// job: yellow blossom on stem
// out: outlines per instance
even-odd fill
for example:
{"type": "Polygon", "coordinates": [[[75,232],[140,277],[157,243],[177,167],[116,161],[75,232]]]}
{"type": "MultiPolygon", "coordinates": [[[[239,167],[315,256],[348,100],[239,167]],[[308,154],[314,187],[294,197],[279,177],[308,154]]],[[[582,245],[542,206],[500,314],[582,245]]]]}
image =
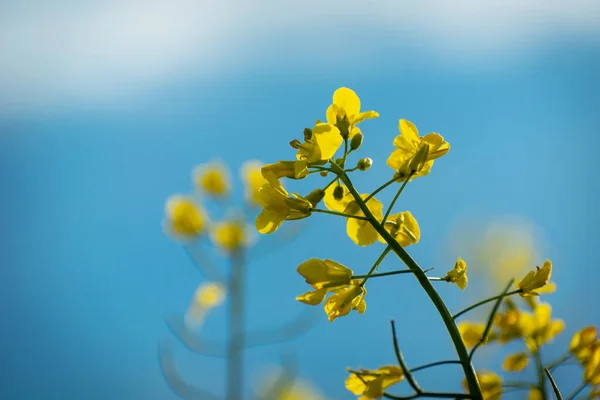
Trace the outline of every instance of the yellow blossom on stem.
{"type": "Polygon", "coordinates": [[[390,365],[381,367],[375,370],[361,370],[359,373],[355,372],[350,372],[350,376],[346,379],[345,384],[346,388],[355,395],[360,396],[357,400],[369,400],[381,398],[386,390],[393,385],[402,381],[404,377],[402,369],[398,366],[390,365]]]}
{"type": "MultiPolygon", "coordinates": [[[[484,400],[500,400],[502,393],[502,386],[503,382],[500,376],[492,372],[482,371],[477,373],[478,378],[484,400]]],[[[466,380],[463,380],[463,385],[467,391],[468,387],[466,380]]]]}
{"type": "Polygon", "coordinates": [[[552,321],[551,316],[552,309],[549,303],[543,303],[536,306],[534,310],[533,317],[531,320],[532,325],[530,329],[530,333],[528,337],[526,337],[526,344],[531,351],[534,351],[544,344],[550,341],[564,330],[565,325],[563,320],[557,319],[552,321]]]}
{"type": "Polygon", "coordinates": [[[327,108],[326,115],[327,121],[338,128],[343,138],[350,138],[361,131],[355,126],[366,119],[370,119],[379,117],[378,113],[374,111],[360,112],[361,101],[354,91],[348,88],[342,87],[334,92],[331,105],[327,108]]]}
{"type": "Polygon", "coordinates": [[[197,329],[204,321],[206,315],[209,310],[222,304],[226,294],[225,288],[219,284],[213,282],[209,282],[201,285],[197,288],[192,301],[187,311],[185,318],[186,324],[188,327],[197,329]]]}
{"type": "MultiPolygon", "coordinates": [[[[347,218],[347,234],[353,242],[360,246],[367,246],[375,243],[378,239],[379,235],[369,221],[353,218],[347,218]]],[[[380,221],[383,219],[383,204],[373,197],[372,197],[367,201],[366,205],[372,213],[375,218],[380,221]]],[[[350,215],[364,217],[364,214],[355,200],[351,200],[345,208],[344,213],[350,215]]],[[[370,195],[362,193],[361,198],[364,200],[370,195]]]]}
{"type": "MultiPolygon", "coordinates": [[[[485,324],[465,322],[458,323],[458,329],[460,333],[464,343],[467,348],[471,348],[475,346],[481,339],[485,331],[485,324]]],[[[493,338],[493,333],[489,334],[486,342],[493,338]]]]}
{"type": "Polygon", "coordinates": [[[574,334],[570,343],[569,350],[583,365],[590,357],[594,350],[600,343],[597,337],[597,328],[594,326],[587,326],[574,334]]]}
{"type": "Polygon", "coordinates": [[[584,382],[585,382],[591,385],[600,385],[600,347],[595,349],[595,350],[586,364],[584,372],[584,382]]]}
{"type": "Polygon", "coordinates": [[[231,219],[233,220],[217,222],[211,229],[211,239],[216,246],[227,253],[234,252],[241,248],[249,245],[252,241],[252,232],[244,222],[240,219],[231,219]]]}
{"type": "Polygon", "coordinates": [[[298,273],[304,277],[307,283],[311,285],[314,290],[297,297],[296,300],[311,305],[316,305],[321,303],[324,299],[327,293],[333,291],[342,287],[350,285],[353,272],[352,270],[332,260],[322,260],[313,258],[299,265],[297,269],[298,273]]]}
{"type": "Polygon", "coordinates": [[[387,161],[388,166],[395,170],[399,177],[407,177],[413,168],[415,172],[412,178],[427,175],[430,171],[435,159],[439,158],[446,154],[450,149],[450,145],[444,140],[442,136],[436,133],[430,133],[420,138],[416,126],[411,122],[402,118],[399,122],[400,135],[395,138],[393,143],[396,148],[391,154],[387,161]],[[415,157],[417,158],[416,162],[412,162],[415,157]]]}
{"type": "Polygon", "coordinates": [[[443,279],[444,279],[451,283],[456,283],[458,287],[463,291],[466,287],[468,282],[467,273],[466,275],[467,267],[466,262],[460,258],[455,264],[453,269],[447,273],[443,279]]]}
{"type": "Polygon", "coordinates": [[[530,335],[534,328],[533,316],[529,313],[523,312],[515,308],[509,310],[504,313],[500,313],[496,314],[494,321],[495,326],[499,329],[498,336],[499,343],[506,343],[515,339],[525,338],[530,335]]]}
{"type": "Polygon", "coordinates": [[[199,236],[207,229],[208,219],[202,206],[197,203],[193,197],[180,195],[174,195],[167,200],[165,207],[165,219],[164,223],[165,229],[168,233],[177,238],[186,239],[190,239],[199,236]]]}
{"type": "Polygon", "coordinates": [[[333,157],[343,142],[343,139],[338,128],[331,124],[321,122],[317,121],[312,130],[307,128],[304,132],[304,141],[303,143],[296,139],[290,143],[292,147],[298,150],[297,155],[297,160],[306,162],[309,165],[318,164],[322,164],[333,157]]]}
{"type": "Polygon", "coordinates": [[[244,184],[246,201],[252,205],[258,205],[258,193],[261,187],[268,182],[262,174],[261,170],[263,165],[260,161],[250,160],[243,164],[240,169],[240,176],[244,184]]]}
{"type": "Polygon", "coordinates": [[[543,394],[540,390],[536,388],[533,388],[529,391],[528,400],[544,400],[544,398],[543,394]]]}
{"type": "MultiPolygon", "coordinates": [[[[393,214],[389,216],[385,223],[385,228],[396,240],[399,244],[403,247],[418,243],[420,239],[420,228],[414,216],[408,211],[404,211],[397,214],[393,214]]],[[[378,234],[378,240],[383,243],[386,243],[385,239],[378,234]]]]}
{"type": "Polygon", "coordinates": [[[502,365],[502,370],[509,372],[519,372],[526,368],[529,362],[529,355],[526,353],[521,352],[521,353],[512,354],[507,356],[504,361],[502,365]]]}
{"type": "Polygon", "coordinates": [[[308,163],[304,160],[299,160],[297,161],[279,161],[274,164],[268,164],[263,167],[261,171],[264,179],[266,180],[265,176],[274,175],[277,179],[284,177],[292,179],[302,179],[308,175],[308,163]]]}
{"type": "Polygon", "coordinates": [[[261,187],[258,198],[259,202],[263,209],[256,219],[255,224],[257,230],[263,234],[268,234],[277,230],[284,220],[292,220],[305,218],[311,215],[312,204],[300,195],[293,193],[294,197],[290,197],[288,193],[276,178],[272,174],[267,177],[269,182],[261,187]]]}
{"type": "Polygon", "coordinates": [[[366,293],[366,289],[360,285],[361,281],[359,280],[353,280],[350,285],[336,289],[332,295],[327,299],[324,305],[324,309],[330,322],[334,321],[338,317],[347,315],[352,310],[356,310],[359,314],[363,314],[366,309],[366,304],[365,299],[366,293]]]}
{"type": "Polygon", "coordinates": [[[589,398],[590,400],[594,400],[600,398],[600,385],[597,385],[593,387],[589,394],[589,398]]]}
{"type": "Polygon", "coordinates": [[[193,175],[193,182],[198,191],[205,194],[219,198],[227,196],[231,189],[230,175],[226,165],[217,161],[200,165],[194,168],[193,175]]]}
{"type": "Polygon", "coordinates": [[[346,209],[349,203],[354,200],[352,196],[347,187],[343,184],[333,184],[328,187],[325,191],[324,203],[327,209],[334,211],[343,213],[346,209]]]}
{"type": "Polygon", "coordinates": [[[541,268],[537,266],[535,271],[531,271],[518,283],[517,287],[523,291],[519,294],[524,297],[524,296],[539,295],[539,294],[536,290],[544,287],[548,283],[551,276],[552,268],[552,263],[548,260],[544,262],[541,268]]]}

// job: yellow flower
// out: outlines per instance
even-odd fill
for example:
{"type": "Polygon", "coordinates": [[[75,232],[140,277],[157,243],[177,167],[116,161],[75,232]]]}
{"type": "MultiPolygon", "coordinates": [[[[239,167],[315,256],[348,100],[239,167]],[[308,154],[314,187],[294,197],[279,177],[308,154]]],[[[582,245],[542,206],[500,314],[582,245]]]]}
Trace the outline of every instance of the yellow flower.
{"type": "Polygon", "coordinates": [[[214,244],[225,252],[234,252],[245,246],[248,246],[252,241],[251,231],[245,223],[240,219],[231,219],[233,220],[219,222],[214,225],[211,231],[211,238],[214,244]]]}
{"type": "Polygon", "coordinates": [[[279,161],[274,164],[268,164],[262,167],[262,173],[263,177],[268,176],[272,173],[277,179],[284,177],[292,179],[302,179],[308,175],[307,161],[303,160],[298,161],[279,161]]]}
{"type": "MultiPolygon", "coordinates": [[[[477,375],[484,400],[500,400],[502,393],[502,380],[500,376],[492,372],[482,371],[477,373],[477,375]]],[[[467,391],[468,389],[468,385],[466,381],[467,380],[463,380],[463,385],[467,391]]]]}
{"type": "Polygon", "coordinates": [[[439,158],[446,154],[450,149],[450,145],[444,140],[442,136],[436,133],[430,133],[421,138],[418,134],[418,130],[412,122],[402,119],[399,122],[400,135],[395,138],[393,143],[396,148],[391,154],[387,161],[388,166],[395,170],[399,177],[407,177],[413,168],[416,172],[412,177],[424,176],[429,173],[435,159],[439,158]],[[425,158],[417,160],[417,164],[411,162],[414,157],[425,158]]]}
{"type": "Polygon", "coordinates": [[[458,260],[455,264],[453,270],[447,272],[446,276],[444,277],[448,282],[452,283],[456,283],[458,287],[462,290],[466,288],[468,281],[467,274],[466,276],[467,267],[466,262],[459,257],[458,260]]]}
{"type": "Polygon", "coordinates": [[[167,232],[175,237],[186,239],[194,238],[203,233],[206,228],[208,220],[203,208],[192,197],[180,195],[173,195],[166,201],[165,212],[166,216],[164,225],[167,232]]]}
{"type": "Polygon", "coordinates": [[[587,362],[584,372],[584,381],[591,385],[600,385],[600,347],[595,349],[589,360],[587,362]]]}
{"type": "Polygon", "coordinates": [[[327,209],[338,212],[344,212],[346,209],[349,203],[353,201],[353,197],[347,188],[344,184],[333,184],[328,187],[325,191],[324,203],[327,209]],[[339,196],[336,199],[336,191],[339,196]]]}
{"type": "Polygon", "coordinates": [[[276,395],[275,400],[320,400],[324,399],[316,390],[307,384],[295,382],[290,388],[289,386],[284,388],[276,395]]]}
{"type": "Polygon", "coordinates": [[[186,325],[190,328],[197,329],[204,321],[206,315],[209,310],[218,306],[221,305],[224,300],[226,293],[225,289],[219,284],[212,282],[211,282],[200,285],[197,289],[185,317],[186,325]]]}
{"type": "Polygon", "coordinates": [[[530,350],[534,351],[544,344],[550,341],[564,330],[565,324],[561,319],[551,320],[551,313],[552,309],[549,303],[543,303],[536,306],[534,310],[533,317],[531,321],[531,331],[526,341],[526,344],[530,350]]]}
{"type": "Polygon", "coordinates": [[[193,181],[197,190],[210,196],[219,197],[224,197],[229,194],[231,187],[230,177],[228,169],[223,163],[218,161],[196,166],[193,172],[193,181]]]}
{"type": "Polygon", "coordinates": [[[304,277],[307,283],[311,285],[314,291],[310,291],[300,296],[296,297],[296,300],[311,305],[316,305],[321,303],[324,299],[327,293],[335,290],[343,286],[350,285],[353,272],[352,270],[332,260],[322,260],[314,258],[303,262],[297,269],[298,273],[304,277]]]}
{"type": "Polygon", "coordinates": [[[292,220],[305,218],[311,215],[312,206],[310,202],[294,192],[291,198],[288,193],[274,176],[271,174],[266,178],[269,182],[261,187],[258,198],[259,202],[263,209],[256,219],[255,224],[257,231],[263,234],[268,234],[277,230],[284,220],[292,220]]]}
{"type": "MultiPolygon", "coordinates": [[[[485,324],[465,322],[458,323],[458,329],[460,333],[464,343],[467,348],[471,348],[475,346],[481,339],[484,333],[485,329],[485,324]]],[[[487,342],[492,338],[493,334],[491,331],[486,340],[487,342]]]]}
{"type": "Polygon", "coordinates": [[[391,365],[381,367],[375,370],[361,370],[359,373],[351,372],[345,383],[346,388],[355,395],[360,396],[358,400],[369,400],[381,398],[386,390],[393,385],[403,380],[404,376],[402,369],[398,366],[391,365]]]}
{"type": "Polygon", "coordinates": [[[378,113],[374,111],[360,112],[361,101],[354,91],[348,88],[342,87],[334,92],[331,105],[327,108],[326,115],[327,121],[338,128],[343,138],[350,138],[361,131],[355,126],[366,119],[370,119],[379,117],[378,113]]]}
{"type": "Polygon", "coordinates": [[[330,323],[338,317],[347,315],[352,310],[356,310],[359,314],[363,314],[366,309],[366,303],[364,299],[366,295],[366,289],[362,286],[360,286],[361,280],[353,280],[350,285],[345,287],[336,289],[333,295],[330,296],[326,301],[324,307],[325,312],[328,316],[330,323]]]}
{"type": "Polygon", "coordinates": [[[308,165],[317,164],[322,164],[334,156],[336,152],[343,142],[343,139],[338,128],[331,124],[323,123],[317,121],[313,129],[305,128],[304,135],[304,141],[303,143],[298,140],[293,140],[290,144],[293,148],[298,149],[297,156],[297,160],[306,162],[308,165]]]}
{"type": "Polygon", "coordinates": [[[544,398],[543,394],[540,390],[536,388],[533,388],[529,391],[528,400],[544,400],[544,398]]]}
{"type": "Polygon", "coordinates": [[[536,266],[536,271],[531,271],[518,283],[517,287],[523,291],[518,294],[523,297],[534,295],[540,295],[536,290],[544,287],[548,283],[551,276],[552,268],[552,263],[548,260],[544,262],[542,268],[536,266]]]}
{"type": "MultiPolygon", "coordinates": [[[[369,221],[353,218],[347,218],[347,234],[353,242],[360,246],[367,246],[376,242],[379,236],[378,232],[373,227],[369,221]]],[[[376,219],[380,222],[383,218],[383,204],[373,197],[367,201],[366,205],[376,219]]],[[[344,212],[346,214],[364,217],[364,214],[354,199],[347,206],[344,212]]],[[[370,195],[362,193],[361,198],[364,200],[370,195]]]]}
{"type": "Polygon", "coordinates": [[[590,357],[594,349],[600,344],[597,337],[597,328],[593,326],[587,326],[582,329],[574,334],[569,347],[569,351],[582,363],[585,363],[590,357]]]}
{"type": "Polygon", "coordinates": [[[533,316],[528,313],[519,311],[518,309],[511,309],[503,313],[499,313],[495,316],[494,323],[499,330],[498,339],[500,343],[506,343],[512,340],[527,337],[531,334],[534,328],[533,316]]]}
{"type": "Polygon", "coordinates": [[[598,386],[593,387],[589,394],[589,399],[592,400],[600,398],[600,385],[596,385],[598,386]]]}
{"type": "Polygon", "coordinates": [[[502,369],[508,372],[519,372],[526,368],[529,362],[529,357],[527,353],[520,352],[522,353],[512,354],[507,356],[504,361],[502,365],[502,369]]]}
{"type": "Polygon", "coordinates": [[[240,169],[240,175],[245,187],[245,195],[246,201],[252,205],[258,205],[258,193],[261,187],[268,182],[263,176],[261,172],[263,165],[260,161],[251,160],[244,163],[240,169]]]}
{"type": "MultiPolygon", "coordinates": [[[[403,247],[418,243],[420,239],[420,228],[414,216],[408,211],[404,211],[397,214],[393,214],[389,216],[385,223],[385,228],[396,240],[399,244],[403,247]]],[[[384,239],[378,234],[378,240],[383,243],[386,243],[384,239]]]]}

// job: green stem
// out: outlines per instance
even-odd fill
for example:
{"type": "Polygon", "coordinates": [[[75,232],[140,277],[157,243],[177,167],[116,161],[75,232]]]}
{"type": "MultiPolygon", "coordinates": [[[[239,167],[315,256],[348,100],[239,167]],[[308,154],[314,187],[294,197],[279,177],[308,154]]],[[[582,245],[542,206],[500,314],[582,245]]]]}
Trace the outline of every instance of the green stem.
{"type": "Polygon", "coordinates": [[[563,400],[562,394],[561,393],[553,377],[548,368],[544,368],[544,372],[545,372],[552,386],[553,390],[555,394],[556,400],[563,400]]]}
{"type": "Polygon", "coordinates": [[[226,400],[238,400],[242,399],[243,391],[243,349],[245,344],[244,329],[244,259],[241,251],[237,251],[231,257],[231,270],[229,276],[228,286],[229,302],[229,329],[228,360],[227,391],[226,400]]]}
{"type": "Polygon", "coordinates": [[[543,400],[547,400],[548,399],[546,387],[545,382],[545,375],[543,366],[541,358],[539,351],[539,347],[536,348],[532,353],[535,362],[537,375],[538,377],[538,381],[537,388],[541,391],[543,400]]]}
{"type": "Polygon", "coordinates": [[[439,313],[451,338],[462,366],[468,385],[470,394],[469,398],[481,400],[483,399],[481,390],[475,370],[469,359],[469,355],[456,324],[442,299],[435,289],[425,273],[406,251],[376,219],[364,201],[356,190],[348,177],[337,164],[331,163],[332,169],[344,183],[375,230],[379,233],[398,256],[413,273],[416,278],[429,297],[439,313]]]}
{"type": "Polygon", "coordinates": [[[405,270],[398,270],[380,273],[374,273],[370,275],[355,275],[350,278],[352,279],[362,279],[367,277],[372,278],[381,277],[400,274],[413,273],[413,271],[407,269],[405,270]]]}
{"type": "Polygon", "coordinates": [[[352,215],[329,210],[319,209],[311,209],[311,212],[315,212],[333,215],[341,216],[347,218],[352,218],[362,220],[367,220],[368,222],[368,218],[366,217],[356,215],[352,215]]]}
{"type": "Polygon", "coordinates": [[[568,352],[555,361],[547,366],[547,368],[551,371],[563,363],[568,360],[572,357],[572,353],[568,352]]]}
{"type": "Polygon", "coordinates": [[[391,246],[387,246],[385,250],[384,250],[363,279],[359,286],[364,286],[368,279],[372,276],[373,272],[377,269],[380,264],[391,250],[391,246]]]}
{"type": "Polygon", "coordinates": [[[574,392],[566,399],[569,400],[574,400],[578,394],[579,394],[586,388],[587,384],[588,383],[584,382],[574,390],[574,392]]]}
{"type": "Polygon", "coordinates": [[[389,206],[381,223],[383,225],[385,225],[385,221],[386,221],[394,206],[397,200],[403,191],[407,184],[410,179],[414,173],[415,172],[411,172],[410,174],[402,184],[398,191],[397,192],[389,206]]]}
{"type": "Polygon", "coordinates": [[[516,294],[520,293],[522,291],[519,289],[514,291],[488,298],[470,306],[453,315],[452,319],[456,319],[466,313],[480,306],[493,301],[498,300],[496,299],[507,297],[516,294]]]}
{"type": "Polygon", "coordinates": [[[387,187],[395,182],[396,182],[402,178],[398,177],[395,177],[385,183],[370,194],[365,200],[365,202],[369,202],[367,201],[369,200],[381,191],[387,187]]]}

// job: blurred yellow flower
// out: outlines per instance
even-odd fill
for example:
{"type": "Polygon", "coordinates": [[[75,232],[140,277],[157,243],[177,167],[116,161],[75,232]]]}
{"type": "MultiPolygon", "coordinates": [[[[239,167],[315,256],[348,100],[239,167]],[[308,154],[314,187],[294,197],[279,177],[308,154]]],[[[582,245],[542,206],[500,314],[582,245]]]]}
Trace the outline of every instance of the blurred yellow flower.
{"type": "Polygon", "coordinates": [[[519,293],[520,296],[526,296],[537,295],[539,294],[536,290],[544,287],[549,281],[551,275],[552,269],[552,263],[548,260],[543,263],[542,268],[536,266],[536,271],[531,271],[516,285],[522,292],[519,293]]]}
{"type": "Polygon", "coordinates": [[[164,225],[166,232],[177,238],[188,239],[196,237],[205,231],[208,223],[208,219],[202,206],[197,203],[192,196],[174,195],[167,200],[165,207],[165,218],[164,225]]]}
{"type": "Polygon", "coordinates": [[[347,315],[352,310],[356,310],[359,314],[363,314],[366,309],[366,301],[365,303],[366,290],[364,286],[360,286],[361,280],[353,280],[350,285],[336,289],[334,293],[326,300],[324,307],[325,312],[328,316],[328,320],[332,322],[338,317],[347,315]]]}
{"type": "Polygon", "coordinates": [[[219,161],[214,161],[209,163],[200,165],[194,168],[193,175],[193,182],[198,191],[205,194],[219,198],[227,196],[231,189],[230,175],[226,165],[219,161]]]}
{"type": "Polygon", "coordinates": [[[294,197],[290,197],[288,193],[272,174],[266,178],[269,182],[261,187],[258,198],[259,202],[263,209],[256,219],[255,224],[257,231],[263,234],[268,234],[277,230],[284,220],[292,220],[305,218],[311,215],[312,204],[300,195],[293,193],[294,197]]]}
{"type": "Polygon", "coordinates": [[[342,137],[349,138],[360,132],[355,126],[366,119],[370,119],[379,117],[378,113],[374,111],[360,112],[361,101],[354,91],[348,88],[342,87],[334,92],[331,104],[326,111],[326,118],[329,124],[335,125],[339,130],[342,137]]]}
{"type": "Polygon", "coordinates": [[[309,165],[314,164],[322,164],[334,156],[336,152],[343,142],[343,139],[338,128],[331,124],[323,123],[317,121],[313,129],[305,129],[304,134],[304,143],[297,140],[291,142],[292,147],[298,150],[297,155],[297,160],[304,161],[309,165]]]}
{"type": "Polygon", "coordinates": [[[512,354],[507,356],[504,361],[502,365],[502,370],[509,372],[519,372],[526,368],[529,362],[529,355],[526,353],[520,352],[522,353],[512,354]]]}
{"type": "Polygon", "coordinates": [[[553,320],[551,318],[551,314],[552,310],[550,304],[546,303],[541,303],[534,308],[533,317],[531,320],[532,325],[530,329],[530,333],[526,341],[527,346],[533,351],[550,341],[564,330],[565,325],[563,321],[559,319],[553,320]]]}
{"type": "MultiPolygon", "coordinates": [[[[477,375],[484,400],[499,400],[502,395],[502,386],[503,382],[500,376],[492,372],[485,371],[477,372],[477,375]]],[[[463,380],[463,385],[467,391],[468,387],[466,380],[463,380]]]]}
{"type": "MultiPolygon", "coordinates": [[[[464,343],[467,348],[471,348],[475,346],[481,339],[485,331],[485,324],[477,323],[466,322],[462,322],[458,324],[458,329],[460,333],[464,343]]],[[[493,334],[491,331],[486,341],[492,339],[493,334]]]]}
{"type": "MultiPolygon", "coordinates": [[[[376,242],[379,236],[378,232],[374,228],[369,221],[353,218],[347,218],[347,234],[353,242],[360,246],[367,246],[376,242]]],[[[383,218],[383,204],[373,197],[367,201],[366,205],[376,219],[380,222],[383,218]]],[[[344,212],[345,214],[364,217],[364,214],[355,200],[352,200],[347,206],[344,212]]],[[[364,200],[370,195],[362,193],[361,198],[364,200]]]]}
{"type": "Polygon", "coordinates": [[[466,275],[467,270],[467,266],[465,261],[458,257],[458,261],[455,264],[453,269],[447,272],[444,278],[451,283],[455,283],[463,291],[466,287],[468,282],[467,273],[466,275]]]}
{"type": "Polygon", "coordinates": [[[357,400],[371,400],[381,398],[386,390],[393,385],[402,381],[404,377],[402,369],[398,366],[390,365],[381,367],[375,370],[362,370],[358,373],[354,372],[350,372],[350,376],[346,379],[345,384],[346,388],[356,396],[360,396],[357,400]]]}
{"type": "Polygon", "coordinates": [[[252,160],[244,162],[240,169],[240,176],[243,182],[245,190],[244,192],[246,201],[252,205],[258,205],[258,193],[261,187],[268,182],[263,176],[261,172],[263,165],[260,161],[252,160]]]}
{"type": "Polygon", "coordinates": [[[544,398],[543,394],[540,390],[536,388],[533,388],[529,391],[528,400],[544,400],[544,398]]]}
{"type": "Polygon", "coordinates": [[[600,398],[600,385],[598,385],[593,387],[589,394],[589,398],[590,400],[594,400],[600,398]]]}
{"type": "Polygon", "coordinates": [[[297,269],[298,273],[304,277],[307,283],[311,285],[314,290],[297,297],[296,300],[311,305],[316,305],[321,303],[324,299],[327,293],[335,290],[343,286],[349,286],[354,271],[332,260],[322,260],[313,258],[299,265],[297,269]]]}
{"type": "MultiPolygon", "coordinates": [[[[393,214],[389,216],[385,223],[385,228],[396,240],[399,244],[403,247],[418,243],[420,239],[420,228],[414,216],[408,211],[404,211],[397,214],[393,214]]],[[[386,243],[382,236],[378,235],[377,237],[380,242],[386,243]]]]}
{"type": "Polygon", "coordinates": [[[584,382],[585,382],[591,385],[600,385],[600,348],[596,348],[595,350],[586,364],[584,372],[584,382]]]}
{"type": "Polygon", "coordinates": [[[599,339],[597,337],[597,328],[594,326],[587,326],[574,334],[570,343],[569,350],[583,365],[591,356],[596,347],[600,345],[599,339]]]}
{"type": "Polygon", "coordinates": [[[391,154],[387,161],[388,166],[395,170],[400,177],[406,177],[411,171],[408,170],[415,168],[416,172],[412,177],[424,176],[429,173],[435,159],[439,158],[446,154],[450,149],[450,145],[444,140],[442,136],[436,133],[430,133],[422,137],[419,136],[417,128],[412,122],[404,119],[399,119],[399,126],[400,134],[395,138],[393,143],[396,148],[391,154]],[[416,164],[411,162],[417,155],[420,158],[416,164]],[[418,168],[414,167],[418,164],[418,168]]]}
{"type": "Polygon", "coordinates": [[[209,282],[200,285],[197,289],[185,316],[185,321],[188,328],[195,329],[199,328],[203,323],[207,313],[211,309],[216,307],[222,304],[226,296],[226,292],[224,287],[217,283],[209,282]]]}
{"type": "Polygon", "coordinates": [[[226,252],[235,252],[241,248],[249,245],[252,241],[252,232],[242,219],[231,219],[233,220],[217,222],[211,229],[211,238],[213,242],[217,247],[226,252]]]}
{"type": "Polygon", "coordinates": [[[515,339],[526,338],[533,332],[534,326],[533,316],[529,313],[523,312],[517,309],[511,309],[503,313],[496,314],[494,321],[495,326],[499,329],[498,336],[498,341],[501,343],[506,343],[515,339]]]}

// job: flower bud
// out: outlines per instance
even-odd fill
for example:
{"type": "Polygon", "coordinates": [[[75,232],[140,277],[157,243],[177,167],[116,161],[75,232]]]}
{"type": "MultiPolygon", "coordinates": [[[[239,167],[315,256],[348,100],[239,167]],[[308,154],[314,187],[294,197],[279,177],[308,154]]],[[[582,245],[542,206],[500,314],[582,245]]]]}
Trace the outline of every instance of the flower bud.
{"type": "Polygon", "coordinates": [[[342,186],[338,185],[334,188],[333,193],[334,200],[341,201],[344,195],[344,189],[342,186]]]}
{"type": "Polygon", "coordinates": [[[372,166],[373,162],[374,161],[370,158],[366,157],[359,160],[358,160],[357,164],[357,168],[362,171],[366,171],[367,170],[372,166]]]}
{"type": "Polygon", "coordinates": [[[311,139],[313,135],[312,129],[310,128],[305,128],[303,132],[304,136],[304,140],[307,141],[311,139]]]}
{"type": "Polygon", "coordinates": [[[326,192],[322,189],[318,188],[309,193],[305,198],[307,200],[311,203],[313,207],[316,207],[320,201],[324,198],[326,192]]]}
{"type": "Polygon", "coordinates": [[[363,136],[362,133],[356,133],[352,138],[350,144],[350,149],[353,150],[357,150],[361,145],[363,140],[363,136]]]}
{"type": "Polygon", "coordinates": [[[320,176],[325,177],[329,176],[328,175],[328,171],[320,171],[320,176]]]}
{"type": "Polygon", "coordinates": [[[344,159],[340,157],[335,160],[336,161],[334,162],[342,168],[344,168],[345,164],[345,163],[344,159]]]}
{"type": "Polygon", "coordinates": [[[409,168],[411,172],[417,172],[421,170],[427,161],[429,153],[429,145],[426,143],[422,143],[417,152],[411,160],[409,164],[409,168]]]}

